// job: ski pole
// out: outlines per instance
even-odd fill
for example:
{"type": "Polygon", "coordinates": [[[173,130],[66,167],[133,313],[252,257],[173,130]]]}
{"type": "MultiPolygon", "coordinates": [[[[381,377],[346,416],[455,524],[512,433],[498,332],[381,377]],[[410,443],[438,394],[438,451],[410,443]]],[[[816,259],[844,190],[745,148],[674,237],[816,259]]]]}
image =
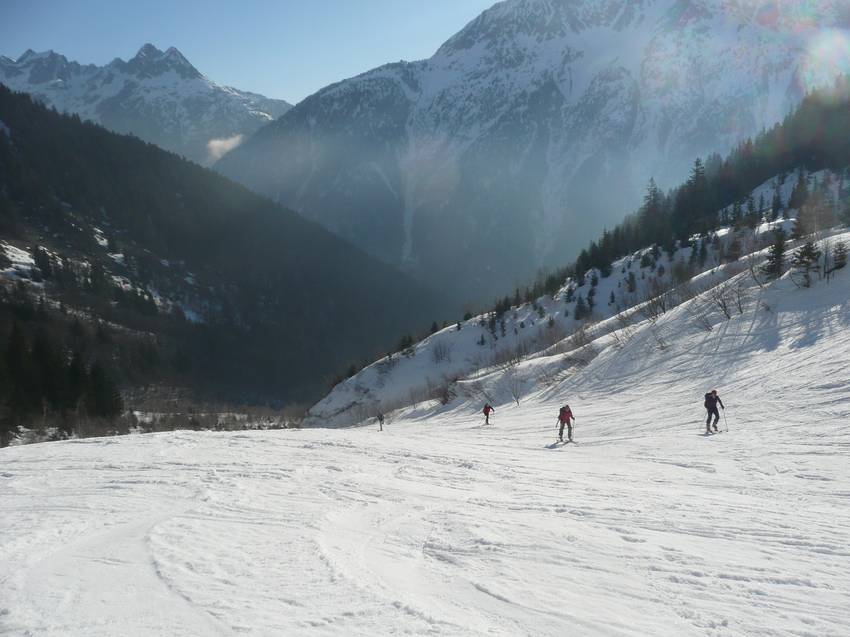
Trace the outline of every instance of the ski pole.
{"type": "Polygon", "coordinates": [[[723,411],[724,422],[725,424],[725,431],[728,432],[729,430],[728,426],[728,422],[725,415],[725,408],[723,411]]]}

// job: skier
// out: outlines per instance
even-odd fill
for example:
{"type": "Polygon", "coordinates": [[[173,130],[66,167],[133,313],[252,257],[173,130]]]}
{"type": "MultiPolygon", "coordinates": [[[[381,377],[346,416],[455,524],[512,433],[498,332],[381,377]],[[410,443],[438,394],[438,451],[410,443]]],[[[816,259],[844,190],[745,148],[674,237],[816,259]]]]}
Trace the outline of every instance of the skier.
{"type": "Polygon", "coordinates": [[[482,412],[485,416],[485,425],[489,425],[489,414],[495,412],[495,410],[488,402],[484,407],[482,411],[482,412]]]}
{"type": "Polygon", "coordinates": [[[379,413],[376,418],[379,425],[379,431],[383,431],[384,417],[383,413],[379,413]]]}
{"type": "Polygon", "coordinates": [[[565,405],[560,408],[559,412],[558,421],[560,425],[559,432],[559,441],[563,442],[563,438],[564,426],[567,425],[568,438],[568,442],[573,442],[572,435],[572,421],[576,421],[569,405],[565,405]]]}
{"type": "Polygon", "coordinates": [[[716,390],[715,389],[705,395],[704,405],[707,410],[706,431],[707,434],[712,433],[711,427],[713,426],[713,431],[718,432],[717,422],[718,424],[720,417],[717,407],[718,403],[723,410],[726,410],[716,390]],[[714,418],[713,424],[711,421],[713,416],[714,418]]]}

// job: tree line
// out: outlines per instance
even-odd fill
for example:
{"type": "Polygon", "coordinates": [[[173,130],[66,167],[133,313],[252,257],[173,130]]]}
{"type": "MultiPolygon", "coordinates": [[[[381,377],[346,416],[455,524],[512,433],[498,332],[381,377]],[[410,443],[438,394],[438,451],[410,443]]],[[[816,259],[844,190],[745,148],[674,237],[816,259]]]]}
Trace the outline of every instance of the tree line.
{"type": "Polygon", "coordinates": [[[38,427],[57,426],[59,432],[68,435],[75,431],[81,422],[96,419],[112,420],[122,413],[123,402],[108,355],[111,350],[111,337],[102,325],[94,334],[80,322],[72,319],[63,321],[56,317],[54,308],[48,309],[44,298],[36,304],[20,285],[11,292],[0,290],[0,326],[9,334],[0,350],[0,446],[5,446],[21,426],[38,427]]]}
{"type": "MultiPolygon", "coordinates": [[[[0,86],[0,118],[9,130],[0,134],[0,235],[24,245],[45,247],[35,252],[34,283],[43,284],[48,296],[97,319],[155,335],[163,364],[154,380],[169,380],[197,391],[199,400],[207,397],[239,403],[309,402],[321,396],[332,373],[351,361],[388,349],[401,333],[427,325],[422,317],[448,311],[444,297],[370,257],[316,225],[206,169],[132,137],[117,135],[72,115],[60,115],[28,97],[0,86]],[[193,309],[193,321],[182,321],[183,307],[193,309]],[[131,285],[117,284],[119,276],[131,285]],[[160,296],[174,303],[159,303],[160,296]]],[[[11,333],[0,333],[0,348],[11,333]]],[[[122,383],[133,378],[122,373],[122,383]]]]}
{"type": "Polygon", "coordinates": [[[724,158],[716,154],[694,160],[688,180],[665,193],[651,178],[640,207],[581,251],[573,263],[554,272],[542,274],[534,283],[496,302],[490,311],[498,314],[508,308],[557,292],[568,277],[582,282],[587,272],[596,269],[605,277],[611,274],[613,261],[647,247],[673,253],[677,247],[697,245],[695,257],[704,261],[706,241],[691,242],[693,237],[707,239],[719,228],[728,225],[736,228],[755,227],[764,220],[777,220],[791,209],[799,210],[796,234],[802,236],[836,218],[850,224],[850,212],[844,203],[842,208],[827,194],[830,184],[810,184],[806,173],[829,169],[841,175],[837,188],[841,196],[845,191],[846,169],[850,163],[850,78],[846,76],[836,80],[834,86],[809,93],[791,114],[753,139],[746,139],[724,158]],[[751,194],[755,188],[776,176],[772,196],[756,200],[751,194]],[[781,196],[781,185],[796,172],[795,183],[787,202],[781,196]]]}

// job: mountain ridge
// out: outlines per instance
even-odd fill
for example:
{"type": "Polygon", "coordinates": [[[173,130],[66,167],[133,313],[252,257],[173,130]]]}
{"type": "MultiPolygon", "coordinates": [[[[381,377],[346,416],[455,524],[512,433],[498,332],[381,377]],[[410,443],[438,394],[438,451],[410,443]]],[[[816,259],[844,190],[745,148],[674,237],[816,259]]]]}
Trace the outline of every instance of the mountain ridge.
{"type": "Polygon", "coordinates": [[[470,287],[489,299],[532,275],[537,268],[561,265],[588,240],[636,206],[643,186],[652,175],[664,186],[684,178],[693,157],[726,152],[741,140],[781,120],[830,69],[816,68],[809,54],[819,29],[848,27],[847,11],[833,0],[814,2],[807,23],[791,9],[771,21],[746,3],[653,1],[588,3],[553,0],[507,0],[485,11],[425,60],[388,64],[324,88],[260,131],[215,165],[219,171],[303,213],[379,257],[446,288],[470,287]]]}
{"type": "MultiPolygon", "coordinates": [[[[116,135],[100,126],[48,110],[28,96],[0,87],[0,314],[0,342],[9,334],[15,313],[32,318],[34,312],[20,314],[16,306],[38,305],[40,296],[53,308],[66,307],[52,320],[56,325],[84,315],[94,317],[90,322],[120,326],[152,340],[159,365],[141,369],[133,361],[133,348],[108,353],[122,387],[131,389],[145,383],[197,389],[200,396],[221,395],[238,402],[297,402],[319,393],[329,379],[352,362],[388,348],[406,331],[423,328],[447,308],[443,297],[304,218],[200,166],[132,137],[116,135]],[[402,300],[402,306],[385,303],[386,296],[402,300]],[[18,303],[16,295],[35,299],[18,303]]],[[[0,382],[0,396],[8,387],[0,382]]]]}
{"type": "Polygon", "coordinates": [[[127,61],[117,57],[106,65],[80,64],[52,50],[38,53],[29,48],[18,59],[0,58],[0,81],[15,90],[29,93],[60,111],[70,112],[103,125],[116,132],[129,133],[203,164],[210,164],[244,138],[292,108],[289,103],[216,83],[205,76],[174,46],[163,51],[147,42],[127,61]]]}

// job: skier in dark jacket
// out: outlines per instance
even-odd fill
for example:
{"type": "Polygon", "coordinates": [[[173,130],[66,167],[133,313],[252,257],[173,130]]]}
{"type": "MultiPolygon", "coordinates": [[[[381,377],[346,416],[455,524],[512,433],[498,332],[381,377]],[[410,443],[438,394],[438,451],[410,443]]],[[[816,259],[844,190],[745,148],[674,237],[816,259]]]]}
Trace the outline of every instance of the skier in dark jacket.
{"type": "Polygon", "coordinates": [[[711,426],[714,432],[718,432],[717,424],[718,424],[720,417],[717,407],[718,403],[723,410],[726,410],[716,390],[713,390],[705,395],[704,405],[708,413],[706,423],[706,433],[712,433],[711,426]],[[714,417],[713,424],[711,421],[713,416],[714,417]]]}
{"type": "Polygon", "coordinates": [[[485,425],[489,425],[489,416],[491,412],[492,414],[495,410],[488,402],[484,407],[482,411],[482,412],[485,416],[485,425]]]}
{"type": "Polygon", "coordinates": [[[563,442],[563,434],[565,425],[567,426],[568,436],[568,442],[572,442],[572,422],[575,418],[569,406],[570,405],[564,405],[559,411],[558,421],[560,425],[559,432],[559,440],[563,442]]]}

